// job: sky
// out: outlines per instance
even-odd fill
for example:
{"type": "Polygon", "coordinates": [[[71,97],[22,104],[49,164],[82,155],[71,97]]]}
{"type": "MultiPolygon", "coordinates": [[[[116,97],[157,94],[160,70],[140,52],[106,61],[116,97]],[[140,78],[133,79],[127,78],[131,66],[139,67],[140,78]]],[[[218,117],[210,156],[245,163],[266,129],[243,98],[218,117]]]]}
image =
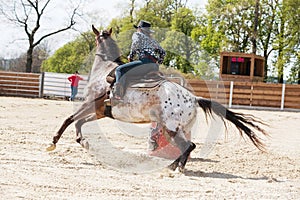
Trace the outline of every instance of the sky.
{"type": "MultiPolygon", "coordinates": [[[[93,23],[96,26],[107,26],[112,18],[122,16],[122,12],[128,7],[129,0],[84,0],[83,3],[83,12],[96,17],[90,17],[88,21],[84,21],[82,20],[75,25],[76,29],[83,31],[88,31],[93,23]],[[101,19],[98,20],[99,16],[101,19]]],[[[21,27],[16,28],[16,26],[1,16],[0,17],[1,22],[0,27],[1,34],[0,41],[0,58],[6,58],[6,59],[18,57],[21,53],[25,53],[28,47],[28,41],[24,31],[21,27]]],[[[41,25],[41,29],[48,31],[52,31],[63,26],[66,22],[67,16],[65,11],[70,9],[70,2],[76,2],[69,0],[51,0],[51,1],[46,10],[47,18],[43,19],[41,25]]],[[[52,49],[52,54],[57,49],[75,38],[79,33],[75,31],[66,31],[68,32],[63,32],[48,38],[46,42],[48,47],[52,49]]],[[[188,6],[192,9],[203,9],[208,0],[188,0],[188,6]]],[[[136,0],[138,6],[143,4],[144,0],[136,0]]]]}

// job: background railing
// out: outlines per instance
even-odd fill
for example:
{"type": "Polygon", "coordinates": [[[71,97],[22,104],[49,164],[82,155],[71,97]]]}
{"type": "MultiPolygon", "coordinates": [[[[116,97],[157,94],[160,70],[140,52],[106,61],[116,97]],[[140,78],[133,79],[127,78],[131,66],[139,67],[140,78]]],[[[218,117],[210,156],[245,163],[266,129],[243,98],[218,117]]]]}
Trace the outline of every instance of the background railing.
{"type": "Polygon", "coordinates": [[[285,108],[289,108],[300,109],[300,85],[281,84],[267,83],[258,82],[216,81],[210,81],[188,80],[189,83],[197,96],[201,96],[205,98],[210,98],[219,102],[223,104],[227,104],[229,107],[236,106],[268,107],[284,109],[285,108]]]}
{"type": "MultiPolygon", "coordinates": [[[[52,97],[52,96],[57,97],[65,97],[70,96],[71,92],[70,85],[70,83],[67,78],[72,75],[70,74],[65,74],[48,72],[44,72],[43,91],[43,96],[52,97]]],[[[87,78],[89,78],[85,75],[80,75],[84,80],[79,81],[78,90],[78,94],[75,96],[78,98],[83,98],[83,95],[84,89],[87,84],[87,78]]]]}
{"type": "MultiPolygon", "coordinates": [[[[187,80],[195,95],[212,99],[230,107],[239,106],[264,107],[275,108],[283,110],[287,108],[300,109],[300,85],[294,85],[278,84],[257,82],[219,81],[202,81],[195,79],[187,80]]],[[[70,83],[66,78],[72,74],[65,74],[46,72],[40,74],[9,72],[4,72],[0,71],[0,95],[13,96],[36,97],[66,97],[70,96],[70,83]]],[[[85,80],[79,82],[78,98],[83,98],[84,89],[87,84],[87,76],[81,75],[85,80]]]]}
{"type": "Polygon", "coordinates": [[[39,97],[40,95],[40,84],[42,80],[41,79],[41,74],[26,73],[10,72],[6,72],[0,71],[0,95],[16,96],[35,97],[39,97]]]}

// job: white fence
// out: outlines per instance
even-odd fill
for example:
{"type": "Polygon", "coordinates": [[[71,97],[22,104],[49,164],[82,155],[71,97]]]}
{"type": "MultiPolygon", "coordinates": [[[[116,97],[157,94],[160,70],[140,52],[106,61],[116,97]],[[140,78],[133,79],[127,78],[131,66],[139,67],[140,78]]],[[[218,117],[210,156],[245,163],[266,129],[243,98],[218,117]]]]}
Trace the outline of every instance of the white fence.
{"type": "MultiPolygon", "coordinates": [[[[48,72],[44,72],[43,91],[43,96],[54,97],[65,97],[70,96],[71,93],[70,84],[69,80],[67,78],[73,74],[65,74],[48,72]]],[[[87,84],[87,82],[88,76],[84,75],[80,75],[84,80],[79,81],[78,91],[77,98],[83,98],[83,95],[84,89],[87,84]]]]}

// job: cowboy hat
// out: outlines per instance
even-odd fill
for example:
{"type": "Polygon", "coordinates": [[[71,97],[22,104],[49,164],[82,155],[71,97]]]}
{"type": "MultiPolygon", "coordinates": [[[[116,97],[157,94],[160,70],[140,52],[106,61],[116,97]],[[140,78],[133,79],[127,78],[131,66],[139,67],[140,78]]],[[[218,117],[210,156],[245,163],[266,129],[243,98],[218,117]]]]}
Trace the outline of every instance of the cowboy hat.
{"type": "Polygon", "coordinates": [[[136,29],[139,28],[143,30],[144,31],[148,32],[153,33],[154,31],[150,29],[151,25],[151,23],[147,21],[141,20],[140,21],[138,24],[139,25],[134,25],[134,26],[136,29]]]}

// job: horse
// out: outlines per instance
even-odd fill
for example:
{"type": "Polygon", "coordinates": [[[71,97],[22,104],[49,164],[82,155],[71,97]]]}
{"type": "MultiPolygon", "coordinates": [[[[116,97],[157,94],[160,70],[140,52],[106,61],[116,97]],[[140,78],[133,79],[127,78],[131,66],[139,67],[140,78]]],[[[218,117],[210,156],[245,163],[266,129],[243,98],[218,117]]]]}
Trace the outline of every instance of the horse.
{"type": "Polygon", "coordinates": [[[197,147],[186,135],[190,133],[193,126],[196,120],[197,108],[201,108],[204,113],[208,116],[213,117],[213,113],[222,119],[225,125],[229,122],[237,128],[242,136],[248,137],[255,147],[262,151],[266,151],[265,146],[258,134],[264,135],[268,135],[265,130],[260,127],[263,122],[253,116],[232,111],[216,101],[196,96],[191,91],[177,83],[166,79],[162,79],[152,87],[128,87],[125,93],[123,101],[106,106],[104,101],[112,95],[107,92],[111,89],[111,84],[107,78],[120,62],[121,55],[120,50],[116,42],[112,37],[112,29],[99,31],[92,25],[92,29],[95,35],[97,45],[94,62],[91,71],[91,75],[86,92],[86,99],[76,112],[70,116],[65,120],[56,134],[53,138],[52,144],[46,149],[49,151],[54,150],[58,141],[66,128],[72,123],[76,121],[76,141],[85,148],[89,148],[89,145],[82,135],[81,130],[81,126],[86,122],[107,117],[132,123],[145,123],[158,122],[163,127],[164,133],[168,135],[170,139],[170,143],[179,148],[181,154],[168,167],[172,170],[177,170],[183,172],[190,153],[197,147]]]}

